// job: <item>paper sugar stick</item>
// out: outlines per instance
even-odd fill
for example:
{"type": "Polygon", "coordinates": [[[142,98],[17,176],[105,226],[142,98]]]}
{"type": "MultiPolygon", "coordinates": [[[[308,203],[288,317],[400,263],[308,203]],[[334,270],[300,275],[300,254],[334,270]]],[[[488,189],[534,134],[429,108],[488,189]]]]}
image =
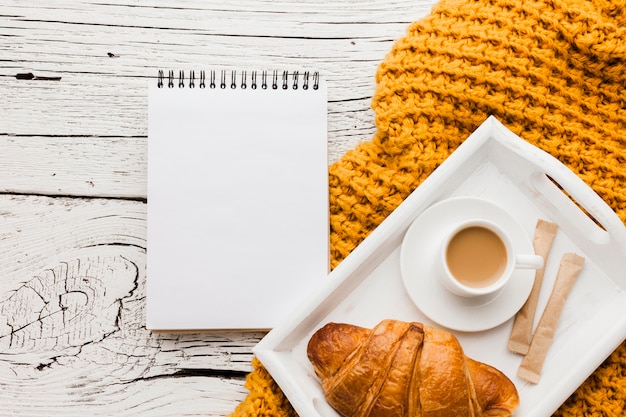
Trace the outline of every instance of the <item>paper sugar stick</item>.
{"type": "Polygon", "coordinates": [[[539,382],[545,358],[552,342],[565,302],[584,264],[584,258],[578,255],[571,253],[565,253],[562,258],[554,286],[531,342],[528,353],[523,359],[518,370],[518,376],[523,379],[535,384],[539,382]]]}
{"type": "Polygon", "coordinates": [[[546,261],[558,228],[556,224],[540,219],[539,219],[536,226],[533,241],[533,245],[535,253],[544,258],[544,266],[536,270],[535,275],[535,280],[530,294],[526,302],[516,315],[508,343],[508,349],[513,352],[525,355],[528,351],[532,337],[532,332],[537,305],[540,292],[542,285],[546,261]]]}

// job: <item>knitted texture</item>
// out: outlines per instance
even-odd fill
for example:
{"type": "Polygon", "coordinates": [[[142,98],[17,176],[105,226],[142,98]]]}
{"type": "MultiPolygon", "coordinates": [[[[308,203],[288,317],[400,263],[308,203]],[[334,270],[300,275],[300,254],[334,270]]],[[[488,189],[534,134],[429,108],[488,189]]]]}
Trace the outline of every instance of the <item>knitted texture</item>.
{"type": "MultiPolygon", "coordinates": [[[[372,104],[376,117],[377,132],[371,140],[348,152],[329,169],[332,267],[337,265],[490,115],[494,115],[520,137],[553,155],[578,175],[613,208],[626,224],[626,28],[626,0],[442,0],[427,17],[410,25],[405,36],[397,41],[380,66],[376,75],[377,86],[372,104]]],[[[553,415],[558,416],[626,416],[626,345],[625,341],[553,415]]],[[[255,368],[248,378],[249,397],[235,409],[231,417],[271,415],[296,416],[283,395],[262,366],[255,360],[255,368]]]]}

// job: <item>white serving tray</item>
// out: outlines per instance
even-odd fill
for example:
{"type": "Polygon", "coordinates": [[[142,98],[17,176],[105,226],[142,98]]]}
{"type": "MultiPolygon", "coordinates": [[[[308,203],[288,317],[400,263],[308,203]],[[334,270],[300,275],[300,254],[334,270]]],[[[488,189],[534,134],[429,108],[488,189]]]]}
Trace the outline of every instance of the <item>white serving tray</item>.
{"type": "Polygon", "coordinates": [[[303,306],[273,330],[254,348],[254,352],[277,382],[301,417],[334,417],[338,415],[326,402],[319,382],[306,355],[306,346],[311,335],[328,321],[343,322],[369,327],[387,318],[421,322],[441,328],[423,315],[406,293],[400,271],[400,249],[405,231],[423,211],[434,203],[456,196],[476,196],[485,198],[507,209],[532,238],[537,220],[541,218],[558,224],[559,230],[548,258],[535,321],[538,322],[552,287],[561,256],[564,252],[574,252],[586,258],[585,265],[566,302],[553,343],[546,358],[540,383],[535,385],[518,378],[517,371],[522,357],[506,350],[513,319],[484,332],[454,332],[468,356],[498,368],[514,382],[519,392],[521,404],[515,415],[526,417],[546,417],[556,410],[626,337],[626,228],[616,215],[579,177],[550,155],[519,138],[491,116],[338,266],[303,306]]]}

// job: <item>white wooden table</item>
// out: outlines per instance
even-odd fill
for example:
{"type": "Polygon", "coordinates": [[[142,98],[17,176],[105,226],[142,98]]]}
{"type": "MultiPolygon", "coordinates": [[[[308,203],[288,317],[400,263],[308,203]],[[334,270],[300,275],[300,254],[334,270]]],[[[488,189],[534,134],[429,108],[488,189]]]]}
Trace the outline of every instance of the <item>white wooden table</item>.
{"type": "Polygon", "coordinates": [[[270,68],[318,67],[329,84],[329,159],[331,163],[360,141],[369,140],[374,132],[374,118],[370,106],[377,66],[410,23],[428,13],[435,0],[326,0],[294,2],[271,1],[133,0],[84,1],[4,0],[0,2],[0,416],[103,415],[163,416],[226,415],[248,394],[243,385],[252,358],[251,349],[264,334],[234,333],[180,335],[154,335],[145,329],[147,88],[160,70],[213,67],[270,68]],[[61,77],[60,81],[15,79],[17,74],[31,74],[35,77],[61,77]]]}

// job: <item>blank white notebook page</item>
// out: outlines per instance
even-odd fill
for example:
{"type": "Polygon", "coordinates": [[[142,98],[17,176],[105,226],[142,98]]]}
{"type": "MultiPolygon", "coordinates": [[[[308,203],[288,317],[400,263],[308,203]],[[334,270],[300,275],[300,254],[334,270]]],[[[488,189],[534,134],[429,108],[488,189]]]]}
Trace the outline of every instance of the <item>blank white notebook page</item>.
{"type": "Polygon", "coordinates": [[[327,123],[327,95],[325,81],[319,80],[319,88],[293,88],[291,82],[288,89],[225,87],[186,87],[151,86],[149,93],[147,298],[147,328],[157,330],[226,329],[270,329],[284,319],[327,277],[329,265],[327,123]]]}

